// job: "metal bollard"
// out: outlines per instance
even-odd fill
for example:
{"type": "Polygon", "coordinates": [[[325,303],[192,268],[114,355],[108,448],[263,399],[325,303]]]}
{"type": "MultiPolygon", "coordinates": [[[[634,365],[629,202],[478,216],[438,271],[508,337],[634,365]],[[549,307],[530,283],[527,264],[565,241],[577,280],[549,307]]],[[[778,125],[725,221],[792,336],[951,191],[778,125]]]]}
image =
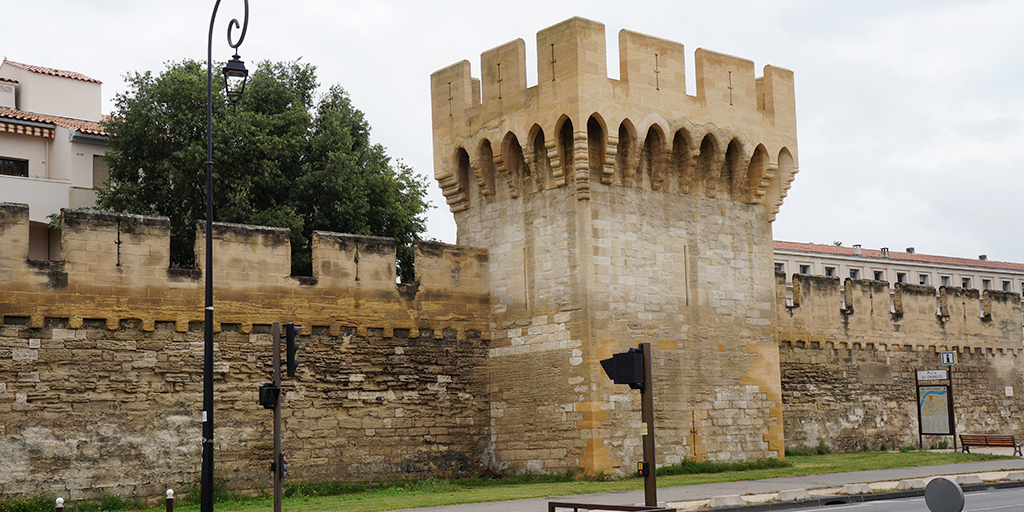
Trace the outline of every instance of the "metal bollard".
{"type": "Polygon", "coordinates": [[[173,506],[174,498],[174,493],[172,489],[168,489],[166,492],[166,512],[173,512],[174,504],[173,506]]]}
{"type": "Polygon", "coordinates": [[[55,501],[55,512],[63,512],[64,506],[64,500],[62,497],[58,497],[55,501]]]}

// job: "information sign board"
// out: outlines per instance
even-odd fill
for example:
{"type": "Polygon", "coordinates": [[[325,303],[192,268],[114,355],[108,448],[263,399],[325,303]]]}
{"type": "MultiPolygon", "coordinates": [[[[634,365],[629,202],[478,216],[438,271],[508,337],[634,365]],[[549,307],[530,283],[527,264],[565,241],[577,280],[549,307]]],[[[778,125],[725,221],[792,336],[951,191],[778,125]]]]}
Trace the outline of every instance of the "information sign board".
{"type": "Polygon", "coordinates": [[[920,381],[943,380],[947,380],[947,370],[927,370],[917,371],[917,379],[920,381]]]}
{"type": "Polygon", "coordinates": [[[952,435],[951,423],[952,411],[949,390],[949,386],[918,386],[918,405],[921,435],[952,435]]]}

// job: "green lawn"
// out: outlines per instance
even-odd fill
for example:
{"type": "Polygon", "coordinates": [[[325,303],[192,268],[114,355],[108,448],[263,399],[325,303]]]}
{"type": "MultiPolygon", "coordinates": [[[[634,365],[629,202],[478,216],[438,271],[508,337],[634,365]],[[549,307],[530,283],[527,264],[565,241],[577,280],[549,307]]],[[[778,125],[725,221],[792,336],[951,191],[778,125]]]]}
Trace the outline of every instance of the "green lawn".
{"type": "MultiPolygon", "coordinates": [[[[644,484],[640,478],[627,478],[602,481],[588,480],[554,483],[498,484],[483,486],[462,486],[443,481],[435,481],[400,484],[384,489],[337,496],[307,498],[303,497],[286,498],[283,502],[284,511],[321,512],[374,512],[388,510],[519,499],[552,497],[612,491],[642,489],[644,484]]],[[[998,459],[1012,459],[1013,457],[973,454],[917,452],[858,452],[854,453],[787,457],[792,467],[717,473],[667,476],[658,476],[658,488],[699,484],[866,470],[937,465],[998,459]]],[[[219,503],[216,508],[219,512],[272,511],[272,500],[259,500],[219,503]]],[[[199,508],[175,506],[176,511],[193,512],[199,508]]]]}

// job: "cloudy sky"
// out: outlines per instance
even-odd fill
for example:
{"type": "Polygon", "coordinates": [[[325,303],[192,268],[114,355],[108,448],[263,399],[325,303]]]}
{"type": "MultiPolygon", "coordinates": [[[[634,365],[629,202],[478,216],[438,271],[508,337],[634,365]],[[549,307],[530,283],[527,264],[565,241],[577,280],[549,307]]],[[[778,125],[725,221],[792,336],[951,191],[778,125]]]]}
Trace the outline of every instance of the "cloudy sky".
{"type": "MultiPolygon", "coordinates": [[[[605,23],[611,77],[618,78],[617,32],[624,28],[684,43],[690,56],[699,47],[752,59],[757,70],[769,63],[795,71],[800,171],[774,226],[775,239],[804,242],[856,244],[900,250],[912,246],[923,253],[1024,262],[1024,237],[1020,223],[1024,196],[1024,3],[1020,0],[966,1],[848,1],[801,0],[781,1],[517,1],[251,0],[248,33],[239,51],[245,62],[302,60],[316,65],[322,85],[341,84],[371,122],[373,138],[420,173],[432,178],[429,74],[465,58],[479,77],[479,53],[519,37],[526,41],[529,63],[535,62],[536,32],[575,15],[605,23]]],[[[204,60],[213,0],[1,0],[0,54],[10,60],[77,71],[103,81],[104,113],[110,112],[113,97],[124,90],[125,72],[163,69],[165,62],[189,58],[204,60]]],[[[454,221],[432,179],[428,237],[455,243],[454,221]]],[[[243,15],[243,0],[223,0],[215,29],[213,58],[225,60],[231,56],[225,36],[229,19],[243,15]]],[[[536,71],[528,70],[528,85],[536,84],[536,71]]]]}

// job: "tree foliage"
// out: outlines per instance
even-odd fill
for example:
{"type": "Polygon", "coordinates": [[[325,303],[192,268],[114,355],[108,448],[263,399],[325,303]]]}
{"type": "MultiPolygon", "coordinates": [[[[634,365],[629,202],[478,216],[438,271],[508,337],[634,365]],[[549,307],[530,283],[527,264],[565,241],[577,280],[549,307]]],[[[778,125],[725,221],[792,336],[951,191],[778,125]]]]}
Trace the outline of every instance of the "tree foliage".
{"type": "MultiPolygon", "coordinates": [[[[261,63],[251,75],[240,103],[231,106],[221,91],[223,85],[215,76],[213,124],[214,219],[218,221],[291,228],[293,275],[311,275],[311,235],[314,230],[392,237],[398,242],[398,271],[404,282],[412,279],[412,244],[425,230],[423,215],[428,207],[425,181],[400,161],[392,160],[381,145],[371,143],[369,126],[362,112],[354,107],[345,91],[336,84],[319,96],[314,65],[294,62],[286,63],[261,63]]],[[[105,125],[111,150],[107,155],[110,172],[109,189],[100,192],[99,206],[109,210],[170,217],[172,265],[190,267],[195,264],[194,245],[197,222],[205,218],[206,104],[206,63],[187,60],[169,64],[161,74],[131,72],[126,78],[128,90],[116,96],[114,110],[105,125]]]]}

